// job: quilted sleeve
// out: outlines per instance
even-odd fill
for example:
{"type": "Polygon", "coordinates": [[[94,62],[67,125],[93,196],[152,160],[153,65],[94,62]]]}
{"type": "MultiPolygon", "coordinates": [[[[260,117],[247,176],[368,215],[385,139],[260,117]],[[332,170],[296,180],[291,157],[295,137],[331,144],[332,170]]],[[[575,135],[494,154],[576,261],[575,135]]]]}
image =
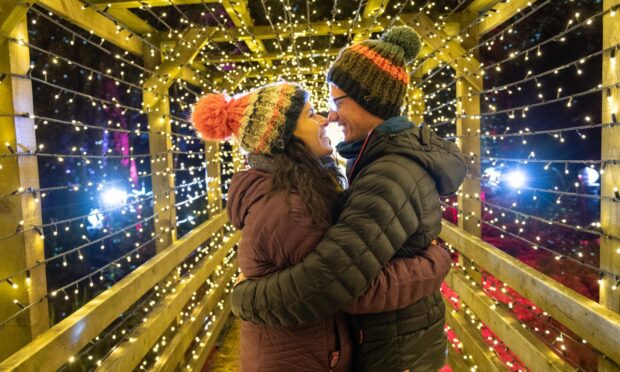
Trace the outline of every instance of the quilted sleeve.
{"type": "Polygon", "coordinates": [[[347,304],[364,293],[408,237],[416,232],[420,223],[418,184],[423,177],[431,177],[424,172],[415,172],[406,163],[408,159],[398,156],[386,156],[364,169],[351,185],[349,197],[336,224],[328,230],[316,249],[295,266],[259,279],[245,280],[236,286],[232,294],[232,308],[234,313],[242,319],[272,326],[289,326],[312,323],[332,315],[344,309],[347,304]]]}
{"type": "Polygon", "coordinates": [[[364,294],[347,305],[344,311],[355,314],[377,313],[402,309],[439,290],[444,279],[450,269],[451,261],[449,253],[439,245],[431,245],[418,256],[409,258],[395,258],[386,266],[364,294]]]}

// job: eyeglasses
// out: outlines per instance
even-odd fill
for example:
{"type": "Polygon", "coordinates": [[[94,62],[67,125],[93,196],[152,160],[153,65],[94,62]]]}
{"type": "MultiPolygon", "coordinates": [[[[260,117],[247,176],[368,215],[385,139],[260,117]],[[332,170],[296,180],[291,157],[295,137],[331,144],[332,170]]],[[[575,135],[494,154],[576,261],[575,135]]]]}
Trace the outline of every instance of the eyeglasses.
{"type": "Polygon", "coordinates": [[[337,104],[337,102],[338,102],[348,97],[350,97],[346,94],[336,98],[331,98],[331,95],[330,98],[329,97],[328,102],[330,110],[335,112],[338,111],[339,107],[337,104]]]}

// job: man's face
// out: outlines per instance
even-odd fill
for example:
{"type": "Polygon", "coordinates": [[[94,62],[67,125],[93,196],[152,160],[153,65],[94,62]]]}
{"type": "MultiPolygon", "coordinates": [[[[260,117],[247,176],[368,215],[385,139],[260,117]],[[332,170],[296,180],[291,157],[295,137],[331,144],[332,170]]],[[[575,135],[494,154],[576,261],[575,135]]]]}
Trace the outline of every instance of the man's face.
{"type": "Polygon", "coordinates": [[[364,138],[375,126],[379,124],[382,120],[369,113],[343,91],[332,83],[329,84],[330,93],[329,104],[330,110],[328,116],[329,122],[337,122],[343,131],[345,142],[355,141],[364,138]]]}

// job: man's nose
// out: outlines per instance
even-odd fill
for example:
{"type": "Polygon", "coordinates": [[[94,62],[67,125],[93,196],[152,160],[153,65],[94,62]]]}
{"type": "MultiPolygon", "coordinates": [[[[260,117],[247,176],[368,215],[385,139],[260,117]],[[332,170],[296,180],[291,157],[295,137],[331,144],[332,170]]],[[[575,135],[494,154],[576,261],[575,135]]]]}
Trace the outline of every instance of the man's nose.
{"type": "Polygon", "coordinates": [[[330,122],[326,117],[317,114],[319,126],[322,127],[327,126],[330,122]]]}
{"type": "Polygon", "coordinates": [[[327,117],[329,123],[330,122],[337,122],[338,120],[338,113],[332,110],[330,110],[327,117]]]}

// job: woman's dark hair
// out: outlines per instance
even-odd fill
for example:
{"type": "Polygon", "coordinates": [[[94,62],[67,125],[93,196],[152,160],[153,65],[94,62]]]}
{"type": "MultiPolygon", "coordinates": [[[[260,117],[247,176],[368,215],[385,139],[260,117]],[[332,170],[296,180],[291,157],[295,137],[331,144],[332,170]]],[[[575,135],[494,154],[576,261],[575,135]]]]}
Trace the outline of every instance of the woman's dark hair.
{"type": "Polygon", "coordinates": [[[273,176],[271,195],[280,192],[292,193],[298,192],[314,223],[322,227],[332,226],[341,202],[344,177],[338,169],[336,160],[332,157],[320,158],[313,154],[300,139],[292,137],[284,149],[271,155],[273,176]]]}

